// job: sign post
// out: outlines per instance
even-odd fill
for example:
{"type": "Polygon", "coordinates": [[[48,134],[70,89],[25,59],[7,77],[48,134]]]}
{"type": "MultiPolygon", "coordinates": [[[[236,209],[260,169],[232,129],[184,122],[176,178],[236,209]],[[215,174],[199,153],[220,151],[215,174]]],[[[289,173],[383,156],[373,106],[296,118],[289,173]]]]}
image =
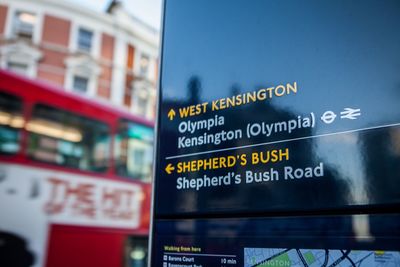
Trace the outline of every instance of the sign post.
{"type": "Polygon", "coordinates": [[[399,225],[400,183],[400,81],[398,76],[400,63],[400,4],[394,1],[332,1],[328,2],[310,1],[257,1],[249,3],[245,1],[165,1],[154,200],[151,256],[152,266],[376,266],[400,266],[400,230],[399,225]]]}

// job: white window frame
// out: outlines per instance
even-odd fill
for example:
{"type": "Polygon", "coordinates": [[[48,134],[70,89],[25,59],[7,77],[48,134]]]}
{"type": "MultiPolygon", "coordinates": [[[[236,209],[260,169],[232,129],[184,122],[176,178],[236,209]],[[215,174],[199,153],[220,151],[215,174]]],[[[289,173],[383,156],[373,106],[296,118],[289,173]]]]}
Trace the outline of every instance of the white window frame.
{"type": "Polygon", "coordinates": [[[95,29],[89,25],[87,25],[87,26],[82,23],[78,23],[73,21],[71,21],[71,30],[69,43],[69,47],[72,52],[77,52],[89,54],[93,56],[94,58],[98,58],[100,54],[101,36],[100,32],[95,29]],[[78,45],[79,31],[80,28],[90,31],[93,33],[92,38],[92,42],[90,52],[79,49],[78,45]]]}
{"type": "Polygon", "coordinates": [[[142,77],[148,78],[150,73],[151,63],[151,56],[148,54],[143,52],[139,54],[141,55],[140,56],[138,64],[139,64],[139,75],[142,77]],[[145,72],[142,71],[142,62],[141,62],[143,58],[144,58],[146,57],[148,61],[147,66],[147,68],[145,72]]]}
{"type": "Polygon", "coordinates": [[[131,104],[132,102],[131,108],[132,112],[140,116],[147,117],[148,112],[149,100],[149,96],[147,91],[144,87],[140,86],[135,87],[132,94],[132,99],[131,104]],[[139,102],[143,100],[144,99],[146,99],[146,104],[145,109],[143,114],[139,108],[139,102]]]}
{"type": "Polygon", "coordinates": [[[142,77],[149,81],[154,82],[156,81],[158,77],[156,77],[155,65],[157,61],[157,56],[158,50],[154,50],[150,47],[142,42],[136,42],[132,42],[131,43],[135,48],[134,59],[135,59],[133,72],[137,76],[142,77]],[[149,57],[149,61],[148,70],[146,75],[141,75],[140,66],[140,62],[141,56],[142,54],[146,55],[149,57]]]}
{"type": "Polygon", "coordinates": [[[34,36],[35,31],[35,27],[37,23],[37,14],[23,10],[18,10],[14,13],[13,22],[13,35],[16,36],[22,33],[27,34],[29,33],[30,35],[30,39],[32,40],[34,36]],[[21,22],[21,20],[19,20],[19,18],[18,14],[29,14],[29,15],[34,17],[34,22],[32,23],[21,22]],[[29,25],[29,27],[31,27],[29,32],[24,30],[23,27],[20,27],[24,24],[29,25]]]}
{"type": "Polygon", "coordinates": [[[42,58],[43,55],[42,52],[30,46],[23,42],[18,42],[18,43],[7,45],[0,47],[0,64],[1,68],[6,69],[9,63],[11,63],[27,65],[27,69],[26,76],[33,78],[37,76],[38,61],[42,58]]]}
{"type": "Polygon", "coordinates": [[[156,95],[155,94],[155,89],[153,85],[149,82],[145,80],[137,80],[132,82],[133,94],[132,92],[131,98],[131,102],[132,104],[130,108],[131,112],[148,119],[154,119],[154,111],[153,111],[155,100],[156,95]],[[138,108],[139,100],[140,102],[142,98],[147,98],[145,112],[143,115],[138,108]]]}
{"type": "Polygon", "coordinates": [[[82,92],[76,91],[73,87],[74,76],[79,76],[84,77],[88,79],[88,86],[87,90],[84,94],[88,96],[95,97],[97,93],[97,88],[99,76],[101,72],[101,67],[89,57],[86,55],[78,57],[70,57],[65,60],[65,63],[67,67],[65,83],[65,88],[69,91],[82,94],[82,92]]]}
{"type": "Polygon", "coordinates": [[[78,27],[77,32],[77,39],[76,37],[77,49],[80,51],[85,52],[90,54],[91,52],[94,48],[94,31],[83,27],[78,27]],[[80,40],[81,36],[80,33],[81,31],[85,31],[91,34],[90,45],[88,48],[88,50],[85,49],[80,46],[80,40]]]}
{"type": "Polygon", "coordinates": [[[89,96],[96,96],[97,82],[97,76],[93,74],[82,73],[82,68],[78,67],[74,68],[72,68],[67,70],[65,82],[65,87],[68,91],[89,96]],[[73,87],[74,79],[75,76],[78,76],[83,77],[88,79],[88,84],[86,92],[81,92],[77,90],[73,87]]]}
{"type": "Polygon", "coordinates": [[[14,19],[16,16],[17,12],[26,12],[31,13],[36,15],[36,22],[34,26],[33,33],[31,41],[35,44],[40,44],[41,40],[42,33],[43,27],[43,11],[39,7],[29,6],[31,5],[26,6],[21,3],[13,3],[8,6],[8,10],[6,18],[4,35],[6,39],[14,39],[18,37],[14,35],[14,19]]]}

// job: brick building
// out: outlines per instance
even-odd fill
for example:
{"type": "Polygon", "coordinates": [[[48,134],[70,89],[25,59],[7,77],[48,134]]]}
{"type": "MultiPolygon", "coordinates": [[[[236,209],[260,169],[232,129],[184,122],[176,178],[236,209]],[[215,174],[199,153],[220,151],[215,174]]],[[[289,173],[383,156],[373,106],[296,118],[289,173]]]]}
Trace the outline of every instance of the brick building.
{"type": "Polygon", "coordinates": [[[81,94],[95,100],[110,103],[117,107],[122,107],[134,113],[152,120],[155,115],[155,103],[157,72],[158,47],[159,41],[158,32],[129,14],[124,10],[123,5],[113,0],[104,13],[95,12],[72,4],[64,0],[0,0],[0,67],[14,71],[30,77],[47,81],[74,93],[81,94]]]}

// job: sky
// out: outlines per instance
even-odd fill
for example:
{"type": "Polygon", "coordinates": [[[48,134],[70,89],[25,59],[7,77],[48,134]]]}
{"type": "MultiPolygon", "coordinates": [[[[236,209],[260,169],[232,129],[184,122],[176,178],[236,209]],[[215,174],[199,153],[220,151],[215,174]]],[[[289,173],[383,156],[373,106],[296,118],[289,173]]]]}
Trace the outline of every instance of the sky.
{"type": "MultiPolygon", "coordinates": [[[[160,28],[160,24],[161,10],[162,0],[122,0],[122,2],[127,11],[141,20],[148,24],[154,28],[158,29],[160,28]]],[[[78,0],[66,0],[77,4],[82,5],[86,7],[99,12],[103,12],[111,1],[112,0],[84,0],[86,1],[78,0]]]]}

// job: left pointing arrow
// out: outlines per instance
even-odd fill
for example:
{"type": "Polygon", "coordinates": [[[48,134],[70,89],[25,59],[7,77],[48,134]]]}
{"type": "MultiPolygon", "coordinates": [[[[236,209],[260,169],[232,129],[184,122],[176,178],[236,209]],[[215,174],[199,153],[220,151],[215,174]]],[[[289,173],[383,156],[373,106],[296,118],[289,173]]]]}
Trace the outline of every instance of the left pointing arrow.
{"type": "Polygon", "coordinates": [[[173,165],[171,163],[167,165],[165,169],[165,171],[169,174],[171,174],[174,170],[175,169],[173,165]]]}

